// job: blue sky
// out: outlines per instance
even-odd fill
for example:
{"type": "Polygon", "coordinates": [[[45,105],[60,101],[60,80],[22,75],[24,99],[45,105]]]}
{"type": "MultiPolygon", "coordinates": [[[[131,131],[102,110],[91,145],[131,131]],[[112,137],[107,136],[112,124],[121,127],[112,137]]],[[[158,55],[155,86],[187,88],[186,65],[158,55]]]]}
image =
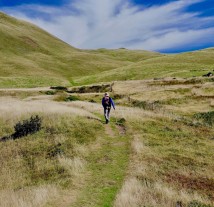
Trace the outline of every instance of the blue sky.
{"type": "Polygon", "coordinates": [[[120,0],[28,0],[0,0],[0,10],[10,15],[33,23],[39,26],[73,46],[84,49],[109,48],[119,48],[124,47],[130,49],[143,49],[171,53],[196,50],[214,46],[214,0],[120,0]]]}

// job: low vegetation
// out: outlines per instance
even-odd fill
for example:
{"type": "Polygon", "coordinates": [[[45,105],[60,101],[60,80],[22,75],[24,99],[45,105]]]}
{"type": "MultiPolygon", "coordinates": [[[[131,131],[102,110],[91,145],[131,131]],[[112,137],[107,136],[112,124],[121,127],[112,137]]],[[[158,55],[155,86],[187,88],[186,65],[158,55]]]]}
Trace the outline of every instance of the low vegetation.
{"type": "MultiPolygon", "coordinates": [[[[18,206],[22,204],[29,206],[45,206],[49,207],[62,206],[103,206],[126,207],[135,206],[174,207],[179,205],[186,207],[210,207],[214,206],[213,158],[213,109],[210,103],[209,94],[212,94],[213,85],[210,81],[197,82],[186,79],[176,84],[171,80],[166,84],[162,84],[163,80],[115,82],[112,86],[112,95],[116,103],[116,112],[112,111],[111,125],[104,125],[103,112],[100,101],[104,93],[87,93],[68,93],[69,90],[52,89],[53,93],[45,95],[32,93],[33,96],[24,99],[19,95],[10,100],[10,106],[6,107],[3,100],[0,107],[4,107],[4,113],[1,109],[0,132],[1,137],[14,133],[14,126],[29,128],[24,123],[30,122],[35,119],[35,113],[42,117],[41,129],[34,133],[23,134],[22,139],[10,140],[6,142],[0,142],[1,147],[0,200],[5,206],[18,206]],[[24,108],[18,114],[13,104],[24,108]],[[8,194],[12,195],[14,199],[11,200],[8,194]],[[13,116],[9,116],[12,112],[13,116]]],[[[5,99],[9,98],[8,94],[5,99]]]]}

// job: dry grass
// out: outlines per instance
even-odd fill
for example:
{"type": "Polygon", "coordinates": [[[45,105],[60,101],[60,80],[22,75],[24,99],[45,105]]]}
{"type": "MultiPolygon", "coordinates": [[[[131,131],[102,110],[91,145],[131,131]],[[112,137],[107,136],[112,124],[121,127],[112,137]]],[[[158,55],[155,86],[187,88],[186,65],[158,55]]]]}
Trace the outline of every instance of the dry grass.
{"type": "Polygon", "coordinates": [[[119,194],[117,195],[116,200],[114,206],[117,207],[137,207],[141,206],[142,202],[143,189],[142,186],[139,181],[135,178],[128,178],[130,179],[126,180],[119,194]]]}
{"type": "Polygon", "coordinates": [[[81,175],[84,171],[86,167],[86,161],[81,158],[77,157],[72,158],[72,159],[64,157],[65,156],[59,156],[58,158],[59,162],[64,168],[68,170],[68,172],[72,175],[70,176],[74,176],[76,177],[81,175]]]}
{"type": "Polygon", "coordinates": [[[185,190],[179,190],[172,186],[172,187],[164,183],[160,180],[153,181],[149,179],[152,178],[154,172],[151,171],[151,166],[148,167],[149,163],[146,163],[142,158],[146,154],[158,158],[158,155],[155,155],[149,147],[143,144],[142,139],[139,135],[135,135],[132,144],[132,155],[130,160],[129,173],[119,193],[117,194],[114,205],[116,207],[135,207],[148,206],[161,207],[165,206],[166,207],[175,207],[176,201],[182,201],[183,205],[192,202],[190,201],[196,200],[203,203],[209,203],[209,200],[195,192],[189,192],[185,190]]]}
{"type": "Polygon", "coordinates": [[[45,205],[48,201],[52,199],[56,196],[58,192],[56,187],[54,186],[48,185],[50,186],[44,186],[29,188],[18,190],[4,190],[0,191],[0,206],[3,207],[41,207],[45,205]]]}
{"type": "Polygon", "coordinates": [[[42,118],[42,131],[32,136],[25,137],[19,140],[0,143],[1,147],[0,156],[0,206],[9,207],[22,207],[63,206],[68,206],[74,202],[79,190],[84,186],[85,175],[87,172],[87,164],[85,159],[89,154],[90,150],[88,145],[96,139],[97,133],[101,125],[92,119],[88,121],[87,117],[96,118],[92,113],[80,107],[72,106],[72,103],[55,102],[49,99],[49,96],[36,97],[36,101],[30,97],[24,100],[20,100],[16,98],[7,97],[0,97],[0,115],[1,119],[0,136],[4,136],[13,133],[13,126],[19,121],[33,114],[39,114],[42,118]],[[57,154],[58,152],[63,154],[57,154]]]}
{"type": "Polygon", "coordinates": [[[196,200],[203,203],[206,203],[206,200],[196,193],[192,194],[189,193],[184,191],[178,191],[170,187],[163,186],[165,185],[161,183],[156,183],[151,185],[147,183],[147,184],[143,183],[136,178],[130,178],[125,181],[121,190],[117,196],[116,199],[114,206],[117,207],[136,207],[147,206],[164,207],[162,206],[169,207],[175,207],[176,202],[182,200],[183,203],[188,203],[192,201],[192,200],[196,200]]]}
{"type": "MultiPolygon", "coordinates": [[[[114,207],[139,207],[143,206],[166,207],[175,207],[176,201],[181,201],[185,205],[194,200],[207,204],[211,204],[211,199],[204,194],[204,190],[190,190],[188,185],[180,187],[176,176],[180,175],[189,183],[206,176],[207,185],[213,176],[210,149],[212,145],[211,129],[203,127],[195,128],[187,123],[183,123],[181,113],[188,115],[197,112],[202,112],[212,107],[213,103],[209,98],[197,99],[195,97],[212,94],[213,85],[209,83],[202,84],[174,85],[151,85],[150,81],[115,82],[113,90],[115,94],[129,95],[141,100],[151,97],[155,100],[161,100],[166,99],[163,107],[157,110],[145,110],[141,108],[116,105],[116,111],[111,111],[112,118],[109,127],[113,131],[101,132],[108,136],[105,146],[102,142],[102,135],[98,133],[103,114],[103,109],[101,103],[94,103],[82,101],[64,102],[54,102],[50,96],[43,96],[29,97],[23,100],[7,97],[0,97],[0,114],[3,126],[0,131],[1,135],[9,134],[16,121],[33,113],[38,113],[44,116],[43,121],[45,128],[36,138],[44,141],[48,146],[48,150],[61,144],[59,149],[63,146],[63,153],[56,156],[57,168],[64,169],[65,180],[69,180],[70,184],[66,190],[53,185],[51,187],[57,190],[56,198],[50,197],[49,191],[43,190],[43,186],[24,188],[19,189],[19,187],[28,185],[30,181],[26,176],[27,169],[22,165],[23,161],[19,150],[20,142],[8,142],[1,148],[0,163],[1,171],[0,182],[2,187],[0,198],[5,200],[5,206],[13,206],[12,200],[8,200],[7,192],[13,195],[15,206],[40,206],[45,205],[53,207],[64,206],[72,206],[81,194],[87,180],[92,176],[88,170],[91,166],[104,163],[98,161],[97,156],[99,155],[102,161],[114,163],[114,159],[107,159],[110,153],[114,157],[115,150],[120,150],[121,142],[112,145],[115,149],[110,149],[108,142],[118,139],[118,129],[112,124],[123,118],[126,120],[124,125],[126,132],[123,138],[131,138],[131,153],[128,167],[123,185],[115,198],[114,207]],[[99,136],[95,143],[87,145],[92,142],[84,140],[99,136]],[[36,196],[36,189],[40,189],[44,197],[36,196]],[[105,155],[101,153],[101,149],[106,150],[105,155]],[[75,119],[81,116],[84,120],[75,119]],[[95,157],[90,157],[92,151],[95,157]],[[91,134],[91,125],[94,130],[91,134]],[[22,194],[27,196],[26,201],[22,194]],[[180,100],[176,103],[178,96],[180,100]],[[93,121],[93,125],[88,124],[93,121]],[[4,160],[6,155],[8,160],[4,160]]],[[[109,174],[104,177],[101,176],[99,182],[101,195],[105,190],[107,185],[113,185],[108,181],[104,186],[102,182],[109,174]]],[[[45,162],[36,161],[35,170],[40,172],[45,162]]],[[[116,191],[113,194],[104,192],[113,200],[116,191]]],[[[89,205],[96,201],[95,193],[92,201],[88,201],[89,205]]],[[[50,161],[56,158],[52,158],[44,165],[51,167],[50,161]]],[[[90,97],[94,94],[83,94],[82,97],[90,97]]],[[[92,178],[97,181],[95,173],[92,178]]],[[[86,190],[90,191],[94,186],[94,181],[92,187],[86,190]]],[[[34,143],[29,144],[29,148],[34,143]]]]}
{"type": "Polygon", "coordinates": [[[42,113],[47,114],[68,114],[72,116],[83,116],[94,117],[94,115],[87,111],[78,107],[73,107],[72,104],[68,103],[55,102],[51,100],[46,100],[50,97],[46,95],[47,99],[39,100],[34,100],[30,99],[24,100],[19,100],[15,98],[5,97],[0,97],[0,117],[4,117],[8,120],[13,119],[13,117],[20,117],[24,115],[22,114],[42,113]]]}

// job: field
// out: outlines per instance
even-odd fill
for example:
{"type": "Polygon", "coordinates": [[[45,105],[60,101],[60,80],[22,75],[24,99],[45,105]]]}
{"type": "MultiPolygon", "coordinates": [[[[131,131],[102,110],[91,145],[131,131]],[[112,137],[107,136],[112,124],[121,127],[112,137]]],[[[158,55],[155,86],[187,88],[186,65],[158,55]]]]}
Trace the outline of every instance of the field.
{"type": "Polygon", "coordinates": [[[1,147],[0,200],[1,206],[96,206],[113,206],[117,207],[140,206],[160,206],[173,207],[180,202],[185,206],[214,206],[214,193],[213,137],[214,133],[213,128],[214,121],[213,116],[213,97],[214,87],[212,78],[171,79],[138,81],[122,81],[114,82],[112,96],[116,102],[116,111],[112,111],[112,118],[109,125],[105,125],[100,102],[103,93],[96,92],[71,94],[64,91],[52,90],[47,88],[11,90],[1,90],[1,119],[0,136],[2,137],[12,134],[14,125],[19,121],[24,120],[36,114],[42,117],[42,128],[39,132],[21,138],[0,143],[1,147]]]}

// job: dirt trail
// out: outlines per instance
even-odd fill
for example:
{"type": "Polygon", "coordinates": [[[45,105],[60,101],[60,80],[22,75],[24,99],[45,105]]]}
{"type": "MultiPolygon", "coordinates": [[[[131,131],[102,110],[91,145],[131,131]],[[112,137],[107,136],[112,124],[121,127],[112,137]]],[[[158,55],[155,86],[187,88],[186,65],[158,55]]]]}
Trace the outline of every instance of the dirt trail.
{"type": "Polygon", "coordinates": [[[115,137],[115,133],[112,128],[109,124],[106,124],[105,127],[105,133],[110,137],[115,137]]]}
{"type": "Polygon", "coordinates": [[[51,87],[37,87],[35,88],[0,88],[0,91],[7,92],[19,91],[20,92],[29,92],[42,91],[53,90],[49,88],[51,87]]]}

